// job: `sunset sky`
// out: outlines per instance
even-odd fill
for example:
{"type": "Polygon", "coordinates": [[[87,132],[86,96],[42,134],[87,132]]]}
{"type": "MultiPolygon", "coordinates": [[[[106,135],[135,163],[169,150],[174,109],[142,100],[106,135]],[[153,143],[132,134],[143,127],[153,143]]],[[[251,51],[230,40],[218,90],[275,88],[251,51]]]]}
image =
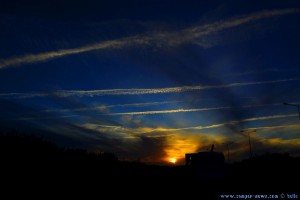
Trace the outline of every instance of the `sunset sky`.
{"type": "Polygon", "coordinates": [[[102,151],[115,153],[122,160],[137,160],[150,163],[167,163],[174,162],[182,164],[185,153],[207,151],[213,143],[216,151],[221,151],[227,156],[228,144],[231,161],[249,158],[248,132],[251,137],[253,155],[259,155],[269,152],[289,153],[294,156],[300,156],[300,121],[297,107],[282,104],[285,102],[300,105],[300,1],[296,0],[279,1],[273,0],[236,1],[140,0],[106,0],[98,1],[86,0],[82,1],[62,0],[42,1],[2,0],[0,8],[0,111],[0,131],[10,131],[14,129],[21,133],[34,133],[63,147],[82,148],[92,151],[102,151]]]}

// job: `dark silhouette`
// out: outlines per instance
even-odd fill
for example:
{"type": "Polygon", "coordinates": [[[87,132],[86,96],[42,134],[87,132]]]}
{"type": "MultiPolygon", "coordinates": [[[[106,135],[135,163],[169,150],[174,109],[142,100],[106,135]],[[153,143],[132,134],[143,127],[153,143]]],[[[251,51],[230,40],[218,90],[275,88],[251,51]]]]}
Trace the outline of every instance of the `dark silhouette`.
{"type": "Polygon", "coordinates": [[[214,144],[212,144],[211,148],[211,152],[215,151],[214,150],[214,144]]]}
{"type": "Polygon", "coordinates": [[[296,185],[292,184],[291,179],[299,181],[300,158],[295,158],[288,155],[290,154],[269,153],[264,155],[257,156],[238,162],[225,164],[225,158],[222,152],[214,152],[214,145],[211,146],[211,150],[206,152],[190,153],[186,153],[186,166],[173,166],[151,165],[139,162],[120,161],[113,153],[107,152],[92,153],[82,149],[67,149],[61,148],[47,141],[32,135],[23,135],[15,133],[0,134],[0,141],[1,175],[2,181],[6,180],[25,181],[31,180],[35,177],[38,177],[39,182],[46,182],[51,180],[57,183],[74,183],[81,184],[93,181],[105,187],[113,182],[114,186],[129,187],[128,181],[132,182],[131,187],[137,187],[144,186],[141,191],[149,192],[150,188],[144,185],[155,182],[155,188],[151,185],[153,191],[166,193],[170,191],[170,195],[174,195],[181,191],[188,191],[191,196],[201,191],[202,195],[209,193],[211,198],[217,197],[215,195],[226,193],[273,192],[298,192],[296,185]],[[271,190],[267,190],[270,186],[271,190]]]}
{"type": "MultiPolygon", "coordinates": [[[[248,130],[243,130],[239,132],[246,132],[248,136],[249,151],[249,157],[252,158],[253,157],[252,148],[250,136],[250,131],[248,130]]],[[[256,130],[251,131],[254,132],[256,132],[256,130]]]]}
{"type": "Polygon", "coordinates": [[[229,143],[223,143],[221,144],[226,144],[227,152],[227,161],[229,165],[230,163],[230,155],[229,151],[230,153],[229,148],[229,143]]]}
{"type": "Polygon", "coordinates": [[[187,169],[189,169],[191,175],[196,176],[198,177],[204,181],[215,181],[224,178],[225,174],[225,168],[224,170],[225,162],[225,158],[222,152],[214,152],[214,144],[212,144],[210,152],[186,153],[185,157],[187,169]]]}

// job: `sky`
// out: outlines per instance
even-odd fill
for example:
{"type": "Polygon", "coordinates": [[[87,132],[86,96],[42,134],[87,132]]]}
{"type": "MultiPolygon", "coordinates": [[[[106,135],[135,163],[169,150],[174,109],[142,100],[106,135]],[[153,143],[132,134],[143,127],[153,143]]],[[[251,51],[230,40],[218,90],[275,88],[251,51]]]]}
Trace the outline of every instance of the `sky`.
{"type": "Polygon", "coordinates": [[[67,0],[38,1],[2,0],[0,10],[0,111],[0,128],[2,132],[16,131],[20,133],[36,134],[63,147],[72,148],[81,148],[97,152],[112,152],[122,160],[135,160],[148,163],[170,163],[183,164],[185,154],[209,150],[212,144],[231,161],[249,158],[249,136],[253,155],[261,155],[267,152],[278,153],[288,153],[293,156],[300,156],[300,121],[297,107],[300,103],[300,25],[300,2],[296,0],[279,1],[275,0],[234,1],[132,0],[71,1],[67,0]],[[284,106],[283,101],[292,104],[284,106]]]}

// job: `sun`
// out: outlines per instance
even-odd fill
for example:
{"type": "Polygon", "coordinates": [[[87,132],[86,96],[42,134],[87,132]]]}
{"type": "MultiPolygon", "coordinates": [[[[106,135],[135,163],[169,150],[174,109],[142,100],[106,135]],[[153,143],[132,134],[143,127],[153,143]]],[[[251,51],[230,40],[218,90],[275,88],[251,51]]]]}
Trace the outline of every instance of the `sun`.
{"type": "Polygon", "coordinates": [[[170,158],[169,161],[173,164],[175,164],[177,160],[176,158],[170,158]]]}

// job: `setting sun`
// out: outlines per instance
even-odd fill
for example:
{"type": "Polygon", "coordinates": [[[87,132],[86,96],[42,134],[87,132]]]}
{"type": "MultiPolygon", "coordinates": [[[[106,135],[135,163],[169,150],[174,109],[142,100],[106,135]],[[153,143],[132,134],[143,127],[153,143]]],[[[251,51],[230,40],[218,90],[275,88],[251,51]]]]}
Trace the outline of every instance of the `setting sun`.
{"type": "Polygon", "coordinates": [[[197,135],[191,134],[186,133],[182,134],[184,133],[179,133],[175,135],[173,135],[167,138],[166,143],[169,144],[165,146],[164,150],[165,156],[163,159],[166,163],[178,164],[179,165],[184,164],[184,162],[185,154],[189,152],[196,152],[198,148],[199,145],[201,145],[201,140],[202,138],[197,135]]]}
{"type": "Polygon", "coordinates": [[[169,161],[173,164],[175,164],[177,160],[176,158],[170,158],[169,161]]]}

